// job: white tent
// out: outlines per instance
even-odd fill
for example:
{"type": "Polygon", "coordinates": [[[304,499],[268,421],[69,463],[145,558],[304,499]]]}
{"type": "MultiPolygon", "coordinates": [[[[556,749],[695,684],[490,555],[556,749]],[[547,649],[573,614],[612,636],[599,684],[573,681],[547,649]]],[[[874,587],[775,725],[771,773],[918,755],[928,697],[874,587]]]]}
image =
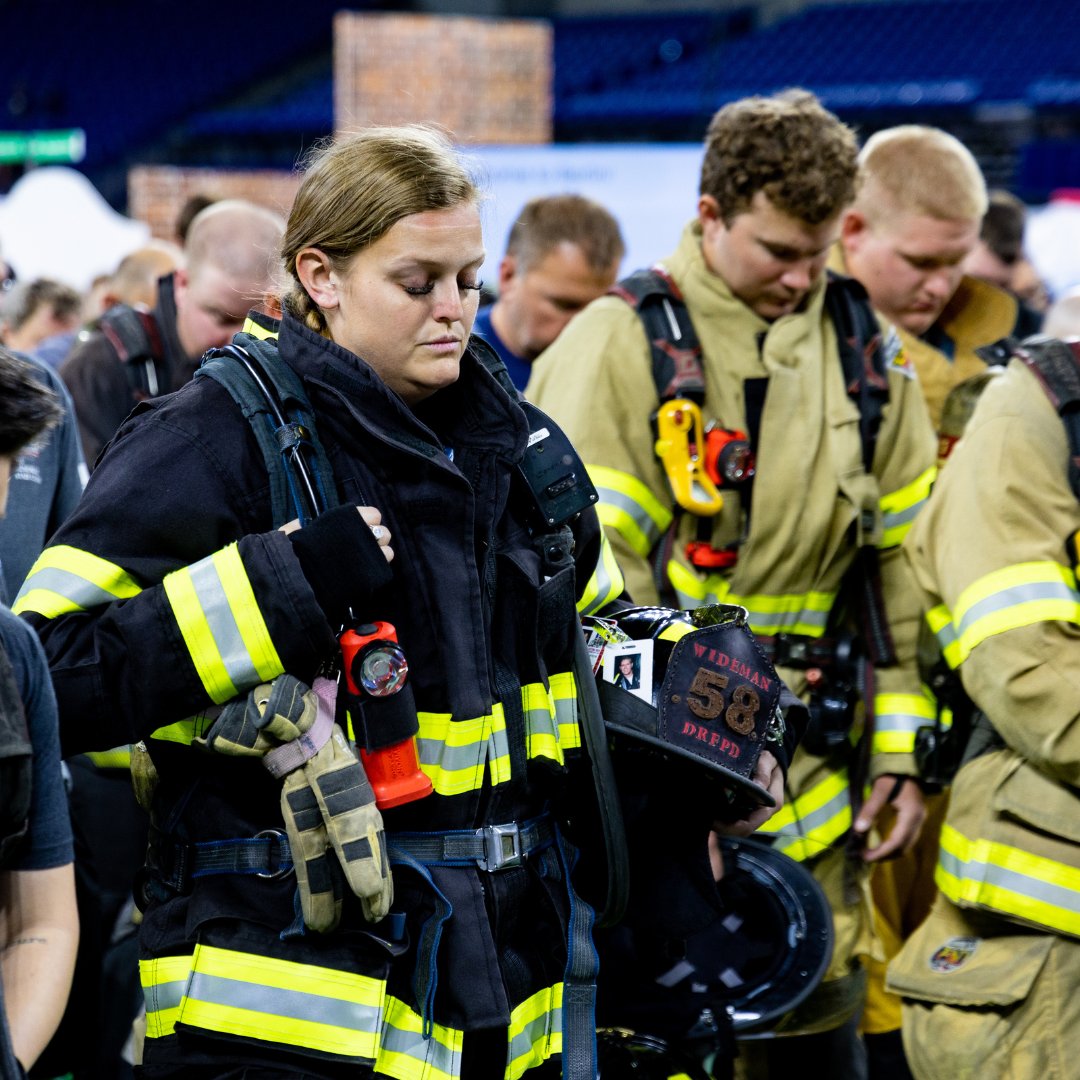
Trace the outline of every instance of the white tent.
{"type": "Polygon", "coordinates": [[[19,179],[0,204],[0,254],[22,280],[49,276],[85,292],[96,275],[112,272],[124,256],[145,244],[151,234],[147,225],[116,213],[83,174],[66,166],[51,166],[32,169],[19,179]]]}

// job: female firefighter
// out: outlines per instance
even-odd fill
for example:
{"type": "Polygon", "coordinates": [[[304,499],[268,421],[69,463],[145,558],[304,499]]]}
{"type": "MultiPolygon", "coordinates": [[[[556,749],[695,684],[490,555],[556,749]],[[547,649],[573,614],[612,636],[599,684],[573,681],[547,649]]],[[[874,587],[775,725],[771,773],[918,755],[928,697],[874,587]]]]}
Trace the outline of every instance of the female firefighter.
{"type": "Polygon", "coordinates": [[[311,411],[276,433],[323,452],[325,513],[275,529],[274,467],[230,388],[208,376],[136,410],[103,458],[80,506],[33,569],[17,604],[45,641],[60,702],[65,753],[143,742],[134,758],[151,794],[152,839],[137,895],[143,910],[140,968],[147,1009],[143,1066],[146,1077],[510,1077],[557,1074],[565,1045],[568,1075],[591,1076],[591,1059],[573,1064],[574,1031],[592,1033],[584,986],[595,979],[588,910],[569,883],[573,852],[558,812],[584,755],[573,659],[581,612],[599,609],[623,589],[592,509],[573,517],[572,530],[546,529],[519,468],[531,438],[527,412],[491,372],[483,344],[470,341],[484,256],[476,185],[446,139],[426,128],[368,129],[319,152],[305,174],[289,219],[282,253],[289,282],[280,325],[254,322],[235,341],[271,383],[293,374],[311,411]],[[375,758],[390,740],[382,721],[418,748],[423,795],[378,812],[347,732],[375,758]],[[353,661],[376,639],[371,670],[354,665],[337,681],[343,632],[353,661]],[[398,694],[403,656],[411,698],[398,694]]]}

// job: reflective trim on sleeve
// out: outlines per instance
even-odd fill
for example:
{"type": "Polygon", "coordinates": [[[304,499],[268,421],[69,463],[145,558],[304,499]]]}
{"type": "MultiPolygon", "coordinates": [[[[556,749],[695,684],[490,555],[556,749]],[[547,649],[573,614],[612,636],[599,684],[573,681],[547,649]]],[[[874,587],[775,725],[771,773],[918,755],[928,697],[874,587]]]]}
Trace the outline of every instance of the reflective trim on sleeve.
{"type": "Polygon", "coordinates": [[[957,904],[984,908],[1048,928],[1054,931],[1080,937],[1080,869],[999,842],[969,839],[948,823],[942,826],[936,881],[943,894],[957,904]]]}
{"type": "Polygon", "coordinates": [[[130,769],[131,751],[130,744],[125,744],[110,750],[98,752],[93,751],[87,752],[85,756],[98,768],[109,768],[130,769]]]}
{"type": "Polygon", "coordinates": [[[911,483],[893,492],[882,496],[879,503],[883,520],[883,532],[879,547],[885,548],[898,546],[906,536],[917,514],[928,498],[937,474],[937,467],[930,467],[911,483]]]}
{"type": "Polygon", "coordinates": [[[1077,591],[1075,576],[1070,569],[1054,561],[1038,561],[1011,565],[979,578],[960,594],[951,617],[959,643],[956,665],[963,662],[979,644],[992,636],[1036,623],[1061,621],[1080,624],[1080,595],[1077,591]]]}
{"type": "Polygon", "coordinates": [[[945,661],[952,670],[958,667],[962,659],[960,652],[960,645],[950,612],[944,605],[938,605],[926,613],[926,621],[937,640],[945,661]]]}
{"type": "Polygon", "coordinates": [[[821,854],[851,828],[852,820],[848,774],[846,768],[834,772],[789,803],[759,828],[759,832],[775,836],[774,848],[796,861],[803,861],[821,854]]]}
{"type": "Polygon", "coordinates": [[[621,594],[625,587],[624,578],[607,535],[601,531],[601,548],[597,565],[577,603],[577,609],[580,615],[589,615],[601,609],[621,594]]]}
{"type": "Polygon", "coordinates": [[[127,572],[117,565],[90,553],[67,545],[59,545],[45,549],[33,565],[12,606],[16,614],[35,613],[49,620],[71,612],[86,610],[137,595],[142,589],[127,572]]]}
{"type": "Polygon", "coordinates": [[[166,595],[196,670],[209,697],[220,704],[261,682],[269,682],[284,670],[253,592],[237,544],[232,544],[210,556],[166,576],[163,582],[166,595]]]}
{"type": "Polygon", "coordinates": [[[936,705],[927,697],[921,694],[883,693],[874,696],[874,725],[871,753],[898,753],[909,754],[914,752],[916,733],[920,728],[933,725],[936,718],[936,705]]]}
{"type": "Polygon", "coordinates": [[[598,514],[603,525],[616,530],[633,550],[643,557],[647,556],[671,523],[673,517],[671,508],[660,501],[645,484],[631,474],[604,466],[588,465],[587,469],[599,495],[598,514]]]}
{"type": "Polygon", "coordinates": [[[668,575],[681,606],[687,608],[720,603],[741,605],[748,610],[751,629],[756,635],[769,636],[784,632],[813,637],[822,637],[835,597],[833,593],[812,592],[804,594],[738,596],[732,592],[726,579],[721,575],[715,574],[700,578],[677,560],[669,560],[668,575]]]}
{"type": "Polygon", "coordinates": [[[530,1069],[540,1065],[562,1051],[562,1015],[563,983],[539,991],[512,1010],[508,1029],[509,1043],[508,1066],[505,1075],[508,1080],[517,1080],[530,1069]]]}

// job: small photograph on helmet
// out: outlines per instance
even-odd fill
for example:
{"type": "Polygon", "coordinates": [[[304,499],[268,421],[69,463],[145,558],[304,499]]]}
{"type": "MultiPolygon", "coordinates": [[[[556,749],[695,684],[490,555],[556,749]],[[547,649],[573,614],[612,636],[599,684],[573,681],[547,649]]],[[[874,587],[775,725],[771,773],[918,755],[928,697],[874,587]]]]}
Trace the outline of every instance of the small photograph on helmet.
{"type": "Polygon", "coordinates": [[[653,680],[653,640],[633,640],[624,643],[608,645],[603,654],[603,679],[621,689],[626,690],[648,703],[652,704],[653,680]]]}

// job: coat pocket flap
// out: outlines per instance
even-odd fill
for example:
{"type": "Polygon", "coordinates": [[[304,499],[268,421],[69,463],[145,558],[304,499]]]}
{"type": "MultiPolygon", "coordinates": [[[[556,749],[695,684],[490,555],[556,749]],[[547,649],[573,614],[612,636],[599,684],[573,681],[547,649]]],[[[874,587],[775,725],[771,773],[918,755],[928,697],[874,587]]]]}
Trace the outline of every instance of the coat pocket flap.
{"type": "Polygon", "coordinates": [[[958,1006],[1009,1006],[1026,999],[1043,966],[1054,940],[1053,935],[1035,933],[980,936],[979,923],[969,922],[959,910],[939,899],[930,916],[908,941],[887,969],[886,989],[906,998],[958,1006]]]}
{"type": "Polygon", "coordinates": [[[998,786],[993,798],[993,809],[1003,815],[1018,820],[1052,836],[1080,845],[1080,794],[1028,765],[1021,765],[998,786]]]}

